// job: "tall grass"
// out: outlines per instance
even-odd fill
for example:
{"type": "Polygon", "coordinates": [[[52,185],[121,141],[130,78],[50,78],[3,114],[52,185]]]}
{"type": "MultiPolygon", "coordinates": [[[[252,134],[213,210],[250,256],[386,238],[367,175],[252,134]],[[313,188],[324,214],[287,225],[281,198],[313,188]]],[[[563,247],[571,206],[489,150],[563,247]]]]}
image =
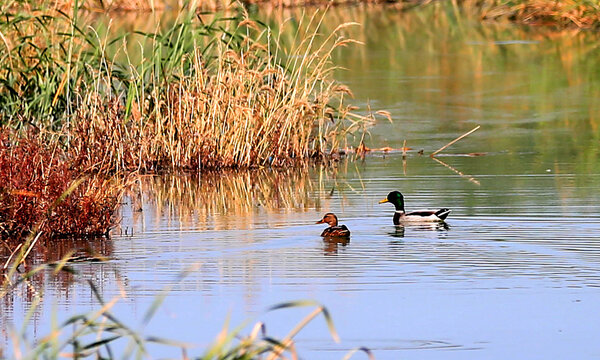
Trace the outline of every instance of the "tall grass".
{"type": "MultiPolygon", "coordinates": [[[[0,69],[7,79],[0,90],[0,100],[8,105],[1,110],[0,120],[4,126],[22,127],[25,122],[60,133],[62,142],[78,156],[85,155],[114,170],[143,170],[273,166],[287,166],[309,158],[325,156],[350,134],[365,127],[359,124],[367,119],[351,113],[344,101],[351,91],[330,78],[334,65],[329,61],[333,51],[352,42],[341,35],[342,29],[355,24],[344,24],[325,37],[319,31],[320,16],[307,17],[299,24],[313,30],[284,49],[278,41],[285,28],[277,35],[271,29],[251,20],[243,12],[234,18],[215,18],[207,24],[193,11],[182,13],[174,25],[161,32],[137,34],[142,53],[140,62],[133,62],[123,43],[128,37],[103,38],[92,28],[80,28],[76,22],[74,9],[72,17],[61,14],[24,15],[9,12],[1,24],[2,33],[9,33],[25,46],[18,47],[8,41],[0,69]]],[[[295,27],[290,31],[304,31],[295,27]]]]}
{"type": "MultiPolygon", "coordinates": [[[[341,128],[338,138],[356,130],[361,117],[351,118],[343,101],[349,90],[330,79],[332,65],[329,60],[332,51],[350,41],[337,36],[341,27],[323,40],[316,31],[287,49],[280,48],[277,40],[269,29],[247,19],[231,24],[232,28],[220,30],[221,42],[213,39],[202,45],[193,36],[196,31],[193,18],[188,17],[166,33],[152,36],[152,52],[135,67],[129,63],[130,77],[126,82],[127,90],[124,108],[116,100],[108,104],[97,90],[82,96],[74,122],[80,126],[71,130],[82,139],[108,138],[128,147],[110,156],[115,166],[148,171],[164,168],[185,168],[189,169],[233,167],[287,166],[309,158],[325,155],[334,147],[324,141],[341,128]],[[120,135],[106,134],[107,129],[120,135]],[[327,126],[331,121],[336,127],[327,126]]],[[[83,143],[74,147],[89,148],[89,144],[83,143]]],[[[107,83],[110,78],[98,78],[99,82],[107,83]]],[[[206,31],[214,31],[213,24],[206,31]]]]}

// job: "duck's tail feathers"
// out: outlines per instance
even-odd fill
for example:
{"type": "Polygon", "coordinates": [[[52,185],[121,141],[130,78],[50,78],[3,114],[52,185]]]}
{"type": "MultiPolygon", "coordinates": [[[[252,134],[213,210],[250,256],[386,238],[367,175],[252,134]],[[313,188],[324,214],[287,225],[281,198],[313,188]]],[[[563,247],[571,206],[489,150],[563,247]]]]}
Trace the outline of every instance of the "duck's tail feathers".
{"type": "Polygon", "coordinates": [[[447,216],[448,216],[451,211],[450,209],[444,208],[437,211],[436,211],[435,215],[442,220],[445,220],[447,216]]]}

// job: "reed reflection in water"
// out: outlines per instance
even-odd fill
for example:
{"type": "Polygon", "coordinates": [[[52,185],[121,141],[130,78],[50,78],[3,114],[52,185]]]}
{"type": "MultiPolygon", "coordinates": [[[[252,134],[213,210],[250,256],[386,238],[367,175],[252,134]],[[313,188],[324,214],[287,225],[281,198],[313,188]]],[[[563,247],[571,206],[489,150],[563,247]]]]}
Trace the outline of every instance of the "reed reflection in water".
{"type": "Polygon", "coordinates": [[[123,221],[114,233],[124,233],[135,227],[138,232],[157,228],[187,230],[214,230],[251,229],[257,226],[265,227],[276,226],[284,213],[310,212],[329,206],[332,196],[322,198],[316,194],[324,192],[326,186],[332,191],[336,190],[335,168],[320,167],[311,169],[305,167],[296,169],[269,169],[241,171],[208,172],[198,176],[180,176],[176,175],[140,177],[136,187],[132,188],[125,200],[126,205],[122,210],[123,221]]]}

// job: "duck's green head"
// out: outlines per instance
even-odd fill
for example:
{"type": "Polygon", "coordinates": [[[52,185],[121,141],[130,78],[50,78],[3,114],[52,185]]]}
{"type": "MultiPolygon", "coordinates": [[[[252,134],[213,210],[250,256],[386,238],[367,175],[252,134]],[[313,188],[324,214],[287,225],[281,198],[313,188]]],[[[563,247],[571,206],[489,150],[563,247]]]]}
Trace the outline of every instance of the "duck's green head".
{"type": "Polygon", "coordinates": [[[404,211],[404,202],[403,195],[398,191],[393,191],[388,194],[387,198],[380,201],[379,203],[384,203],[388,202],[392,203],[395,207],[397,211],[404,211]]]}

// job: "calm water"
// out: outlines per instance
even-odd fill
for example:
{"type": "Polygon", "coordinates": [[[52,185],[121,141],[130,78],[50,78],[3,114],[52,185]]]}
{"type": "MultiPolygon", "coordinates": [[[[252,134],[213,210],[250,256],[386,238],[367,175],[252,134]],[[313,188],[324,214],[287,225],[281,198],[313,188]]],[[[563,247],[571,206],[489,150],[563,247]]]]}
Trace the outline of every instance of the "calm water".
{"type": "MultiPolygon", "coordinates": [[[[170,296],[143,332],[198,344],[190,353],[199,355],[218,333],[228,315],[235,326],[246,319],[265,320],[269,335],[283,337],[310,309],[280,310],[265,314],[267,307],[289,300],[314,299],[329,308],[342,341],[333,343],[322,318],[314,320],[296,339],[304,359],[341,359],[348,350],[362,345],[372,349],[377,359],[552,358],[600,358],[600,218],[600,145],[598,36],[590,33],[552,33],[505,24],[482,24],[453,16],[450,10],[432,7],[420,11],[401,14],[379,8],[348,8],[331,10],[325,23],[332,27],[343,21],[360,21],[364,26],[350,34],[366,44],[337,53],[334,62],[348,69],[335,75],[354,90],[356,104],[391,111],[394,123],[381,120],[371,131],[368,146],[401,148],[404,139],[413,149],[404,161],[400,153],[372,154],[364,160],[342,161],[333,169],[310,168],[278,172],[269,170],[188,177],[144,177],[121,210],[122,224],[111,240],[52,245],[36,254],[40,261],[56,260],[71,248],[90,249],[111,258],[106,262],[73,264],[80,276],[41,274],[1,302],[0,323],[20,326],[37,292],[44,290],[43,299],[29,324],[31,339],[47,334],[53,310],[59,319],[99,307],[86,281],[91,279],[106,299],[125,294],[114,313],[136,329],[156,294],[171,286],[170,296]],[[393,206],[377,202],[396,188],[406,195],[407,209],[450,207],[448,226],[392,226],[393,206]],[[325,212],[334,211],[353,232],[349,243],[324,242],[319,236],[324,226],[314,224],[325,212]],[[422,148],[426,155],[479,124],[483,128],[444,152],[456,156],[440,156],[441,163],[415,153],[422,148]],[[475,152],[487,154],[475,157],[459,155],[475,152]]],[[[153,355],[179,357],[179,351],[156,346],[153,355]]],[[[2,344],[7,345],[7,327],[2,325],[2,344]]],[[[272,18],[298,14],[271,14],[272,18]]]]}

